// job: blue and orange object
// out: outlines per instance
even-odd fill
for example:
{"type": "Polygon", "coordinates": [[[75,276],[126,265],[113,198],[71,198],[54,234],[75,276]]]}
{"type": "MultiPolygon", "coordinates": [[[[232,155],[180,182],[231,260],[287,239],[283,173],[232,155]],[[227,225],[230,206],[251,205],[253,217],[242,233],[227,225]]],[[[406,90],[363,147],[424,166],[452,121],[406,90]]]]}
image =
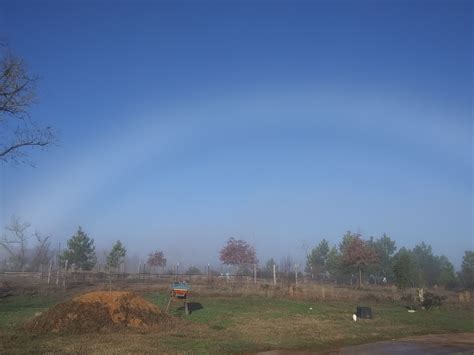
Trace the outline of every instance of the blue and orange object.
{"type": "Polygon", "coordinates": [[[190,293],[191,287],[188,283],[183,281],[178,281],[180,282],[174,282],[170,285],[171,289],[172,296],[179,299],[186,299],[190,293]]]}

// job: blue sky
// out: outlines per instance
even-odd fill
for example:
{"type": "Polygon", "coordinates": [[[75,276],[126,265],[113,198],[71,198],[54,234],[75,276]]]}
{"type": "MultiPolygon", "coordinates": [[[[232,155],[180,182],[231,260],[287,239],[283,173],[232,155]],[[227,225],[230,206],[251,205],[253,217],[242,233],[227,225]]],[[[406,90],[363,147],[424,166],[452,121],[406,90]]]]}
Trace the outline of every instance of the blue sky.
{"type": "Polygon", "coordinates": [[[346,230],[359,230],[367,237],[387,233],[401,246],[411,247],[422,241],[432,244],[435,253],[445,254],[458,265],[464,250],[473,248],[472,101],[473,4],[468,1],[219,1],[57,1],[0,1],[0,35],[39,77],[39,104],[30,110],[34,119],[57,129],[61,143],[47,152],[33,152],[36,168],[1,165],[1,225],[5,225],[13,214],[30,221],[37,229],[63,242],[81,225],[94,238],[99,249],[106,248],[116,239],[123,240],[132,254],[144,255],[152,249],[163,249],[170,259],[184,263],[215,263],[220,248],[231,235],[254,243],[261,261],[290,254],[295,258],[303,256],[302,244],[316,245],[323,237],[335,244],[346,230]]]}

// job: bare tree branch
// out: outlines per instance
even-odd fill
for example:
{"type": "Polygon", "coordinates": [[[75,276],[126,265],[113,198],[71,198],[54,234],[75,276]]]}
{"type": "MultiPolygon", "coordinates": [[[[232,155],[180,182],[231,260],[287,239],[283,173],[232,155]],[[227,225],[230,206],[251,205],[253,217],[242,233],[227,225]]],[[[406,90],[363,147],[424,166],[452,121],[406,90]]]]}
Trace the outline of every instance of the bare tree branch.
{"type": "Polygon", "coordinates": [[[11,160],[16,161],[20,157],[26,156],[26,153],[19,148],[32,147],[45,147],[54,143],[54,133],[52,132],[50,127],[45,127],[47,128],[34,130],[30,129],[24,130],[17,129],[15,132],[15,141],[5,144],[0,144],[0,160],[6,161],[11,160]]]}
{"type": "Polygon", "coordinates": [[[5,162],[20,163],[24,163],[28,155],[27,152],[32,148],[45,148],[55,143],[55,134],[50,127],[39,127],[29,119],[29,107],[36,102],[36,84],[37,78],[30,75],[27,70],[24,62],[20,59],[12,54],[5,46],[0,44],[1,49],[0,68],[0,160],[5,162]]]}

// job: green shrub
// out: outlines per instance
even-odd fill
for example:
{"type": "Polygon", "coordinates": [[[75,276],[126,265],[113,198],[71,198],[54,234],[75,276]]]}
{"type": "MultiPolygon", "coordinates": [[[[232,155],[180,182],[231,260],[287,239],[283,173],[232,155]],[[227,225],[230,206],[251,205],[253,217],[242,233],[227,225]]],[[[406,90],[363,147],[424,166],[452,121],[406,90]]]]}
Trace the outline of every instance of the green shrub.
{"type": "Polygon", "coordinates": [[[442,296],[427,292],[424,296],[424,301],[423,299],[422,306],[427,310],[433,308],[442,306],[443,301],[447,298],[446,296],[442,296]]]}

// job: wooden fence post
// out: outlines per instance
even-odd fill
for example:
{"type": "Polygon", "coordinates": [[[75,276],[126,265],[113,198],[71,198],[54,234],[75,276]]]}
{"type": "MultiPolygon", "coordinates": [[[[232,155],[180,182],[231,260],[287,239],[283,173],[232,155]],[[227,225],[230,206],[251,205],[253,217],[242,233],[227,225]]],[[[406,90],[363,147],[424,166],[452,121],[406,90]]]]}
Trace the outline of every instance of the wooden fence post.
{"type": "Polygon", "coordinates": [[[298,266],[299,265],[295,264],[295,286],[297,286],[298,282],[298,266]]]}
{"type": "Polygon", "coordinates": [[[273,284],[276,285],[276,264],[274,264],[273,267],[273,284]]]}
{"type": "Polygon", "coordinates": [[[59,285],[59,281],[60,267],[58,262],[57,266],[56,275],[56,285],[59,285]]]}
{"type": "Polygon", "coordinates": [[[64,290],[66,287],[66,278],[67,274],[68,260],[66,260],[65,265],[64,271],[63,286],[64,290]]]}
{"type": "Polygon", "coordinates": [[[257,282],[257,265],[255,262],[254,267],[254,284],[258,283],[257,282]]]}
{"type": "Polygon", "coordinates": [[[48,271],[48,276],[47,283],[49,286],[51,277],[52,264],[52,260],[50,260],[49,270],[48,271]]]}
{"type": "Polygon", "coordinates": [[[207,274],[208,284],[210,284],[210,265],[208,262],[207,270],[207,274]]]}

